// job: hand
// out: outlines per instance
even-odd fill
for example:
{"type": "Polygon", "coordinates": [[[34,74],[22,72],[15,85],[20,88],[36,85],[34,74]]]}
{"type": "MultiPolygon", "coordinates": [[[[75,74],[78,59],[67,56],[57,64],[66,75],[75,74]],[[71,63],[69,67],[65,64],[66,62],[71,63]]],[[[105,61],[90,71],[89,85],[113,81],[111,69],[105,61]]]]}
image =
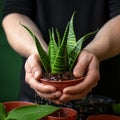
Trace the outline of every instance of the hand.
{"type": "Polygon", "coordinates": [[[73,71],[73,75],[74,74],[76,78],[81,77],[85,75],[86,76],[84,80],[78,84],[77,85],[68,87],[63,90],[63,94],[59,99],[60,101],[65,102],[73,100],[80,99],[86,96],[97,84],[100,77],[99,72],[99,61],[95,55],[90,52],[86,50],[83,50],[79,56],[78,59],[78,61],[73,71]]]}
{"type": "MultiPolygon", "coordinates": [[[[30,56],[29,56],[25,64],[25,74],[26,72],[25,77],[26,83],[28,83],[32,89],[34,89],[40,97],[46,98],[49,99],[54,102],[54,99],[59,98],[61,96],[61,92],[57,91],[55,87],[54,86],[46,85],[45,85],[41,83],[40,82],[39,80],[42,75],[42,69],[40,65],[41,64],[39,58],[40,57],[36,55],[32,55],[30,56]]],[[[55,101],[56,103],[56,100],[55,101]]]]}

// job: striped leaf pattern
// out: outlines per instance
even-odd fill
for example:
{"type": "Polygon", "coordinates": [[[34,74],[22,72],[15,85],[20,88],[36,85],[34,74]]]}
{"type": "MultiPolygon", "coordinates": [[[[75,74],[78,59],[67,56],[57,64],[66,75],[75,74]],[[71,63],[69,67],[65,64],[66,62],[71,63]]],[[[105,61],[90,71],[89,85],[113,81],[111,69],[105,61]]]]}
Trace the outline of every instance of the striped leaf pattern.
{"type": "Polygon", "coordinates": [[[51,72],[50,71],[50,60],[47,54],[42,47],[38,40],[39,39],[35,39],[35,41],[37,48],[40,58],[41,62],[42,63],[44,68],[47,73],[51,72]]]}
{"type": "Polygon", "coordinates": [[[89,37],[97,32],[97,30],[93,32],[91,32],[85,35],[77,41],[77,42],[72,49],[68,55],[68,60],[69,58],[68,62],[69,70],[71,71],[75,63],[77,58],[81,51],[82,45],[83,42],[89,37]]]}
{"type": "Polygon", "coordinates": [[[60,47],[61,43],[61,39],[60,35],[58,31],[58,29],[56,29],[56,33],[58,42],[58,49],[60,47]]]}
{"type": "Polygon", "coordinates": [[[49,46],[48,52],[48,56],[47,54],[42,47],[37,38],[32,32],[30,29],[25,26],[21,24],[30,34],[34,40],[36,44],[37,49],[39,53],[41,61],[43,65],[45,71],[50,73],[53,74],[61,73],[70,70],[68,71],[72,71],[73,68],[75,64],[77,58],[81,51],[82,45],[83,42],[89,37],[97,32],[98,30],[89,33],[85,35],[77,41],[76,39],[76,35],[75,35],[73,23],[74,15],[75,14],[74,12],[69,22],[68,23],[64,32],[63,38],[61,39],[60,35],[57,29],[51,28],[53,29],[49,30],[49,34],[50,42],[48,48],[49,46]],[[58,45],[56,42],[56,37],[58,41],[58,45]]]}
{"type": "Polygon", "coordinates": [[[55,41],[54,29],[50,30],[49,31],[50,40],[48,52],[49,53],[50,65],[51,70],[54,63],[55,59],[55,58],[57,54],[58,49],[57,45],[55,41]]]}
{"type": "Polygon", "coordinates": [[[50,67],[50,63],[49,58],[47,54],[44,50],[39,42],[39,40],[37,38],[29,28],[21,24],[30,34],[35,42],[37,49],[41,60],[41,64],[42,63],[44,68],[46,72],[49,72],[50,67]]]}
{"type": "Polygon", "coordinates": [[[66,29],[63,36],[61,44],[58,50],[58,52],[55,59],[53,67],[51,73],[53,73],[54,74],[63,72],[67,70],[67,60],[68,62],[67,57],[67,46],[66,48],[67,44],[67,40],[68,30],[68,26],[67,24],[66,29]]]}
{"type": "Polygon", "coordinates": [[[74,45],[76,44],[76,38],[73,25],[74,14],[75,14],[74,12],[69,23],[69,28],[67,42],[67,47],[68,55],[74,45]]]}

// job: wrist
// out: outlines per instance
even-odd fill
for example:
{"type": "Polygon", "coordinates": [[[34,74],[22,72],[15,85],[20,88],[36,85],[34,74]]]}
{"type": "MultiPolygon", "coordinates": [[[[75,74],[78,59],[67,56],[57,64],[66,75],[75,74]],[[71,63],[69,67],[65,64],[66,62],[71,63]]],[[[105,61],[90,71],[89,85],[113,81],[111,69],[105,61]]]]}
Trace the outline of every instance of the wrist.
{"type": "Polygon", "coordinates": [[[96,57],[100,63],[101,59],[99,57],[94,51],[90,49],[85,48],[81,51],[89,53],[96,57]]]}

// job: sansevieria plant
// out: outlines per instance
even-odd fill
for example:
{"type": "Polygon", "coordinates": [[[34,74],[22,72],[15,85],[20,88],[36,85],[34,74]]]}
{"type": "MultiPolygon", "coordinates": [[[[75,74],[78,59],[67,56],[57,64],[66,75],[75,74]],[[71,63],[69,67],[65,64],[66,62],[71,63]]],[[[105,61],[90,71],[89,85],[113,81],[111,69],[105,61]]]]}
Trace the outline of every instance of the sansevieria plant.
{"type": "Polygon", "coordinates": [[[34,40],[36,44],[40,58],[42,64],[45,72],[46,73],[53,75],[62,74],[68,71],[68,72],[72,73],[72,70],[75,64],[77,58],[81,51],[83,41],[84,41],[89,37],[97,32],[98,31],[91,32],[85,35],[79,39],[77,41],[76,37],[73,24],[74,14],[73,14],[71,18],[66,27],[66,28],[62,37],[60,35],[58,29],[53,29],[55,28],[49,29],[49,35],[50,41],[48,47],[48,52],[47,52],[44,50],[39,42],[38,38],[35,35],[27,26],[23,25],[22,25],[30,34],[34,40]]]}

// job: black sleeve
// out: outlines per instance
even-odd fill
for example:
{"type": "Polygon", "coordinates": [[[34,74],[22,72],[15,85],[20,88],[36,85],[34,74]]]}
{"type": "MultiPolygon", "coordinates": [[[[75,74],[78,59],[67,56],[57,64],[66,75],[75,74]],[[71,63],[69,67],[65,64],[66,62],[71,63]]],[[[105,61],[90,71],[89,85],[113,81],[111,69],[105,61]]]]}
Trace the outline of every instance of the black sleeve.
{"type": "Polygon", "coordinates": [[[110,18],[115,17],[115,16],[120,14],[120,0],[108,0],[109,4],[109,8],[110,18]]]}
{"type": "Polygon", "coordinates": [[[11,13],[20,13],[26,15],[32,19],[34,17],[35,5],[35,0],[4,0],[3,5],[3,12],[2,10],[3,14],[3,18],[7,15],[11,13]]]}

